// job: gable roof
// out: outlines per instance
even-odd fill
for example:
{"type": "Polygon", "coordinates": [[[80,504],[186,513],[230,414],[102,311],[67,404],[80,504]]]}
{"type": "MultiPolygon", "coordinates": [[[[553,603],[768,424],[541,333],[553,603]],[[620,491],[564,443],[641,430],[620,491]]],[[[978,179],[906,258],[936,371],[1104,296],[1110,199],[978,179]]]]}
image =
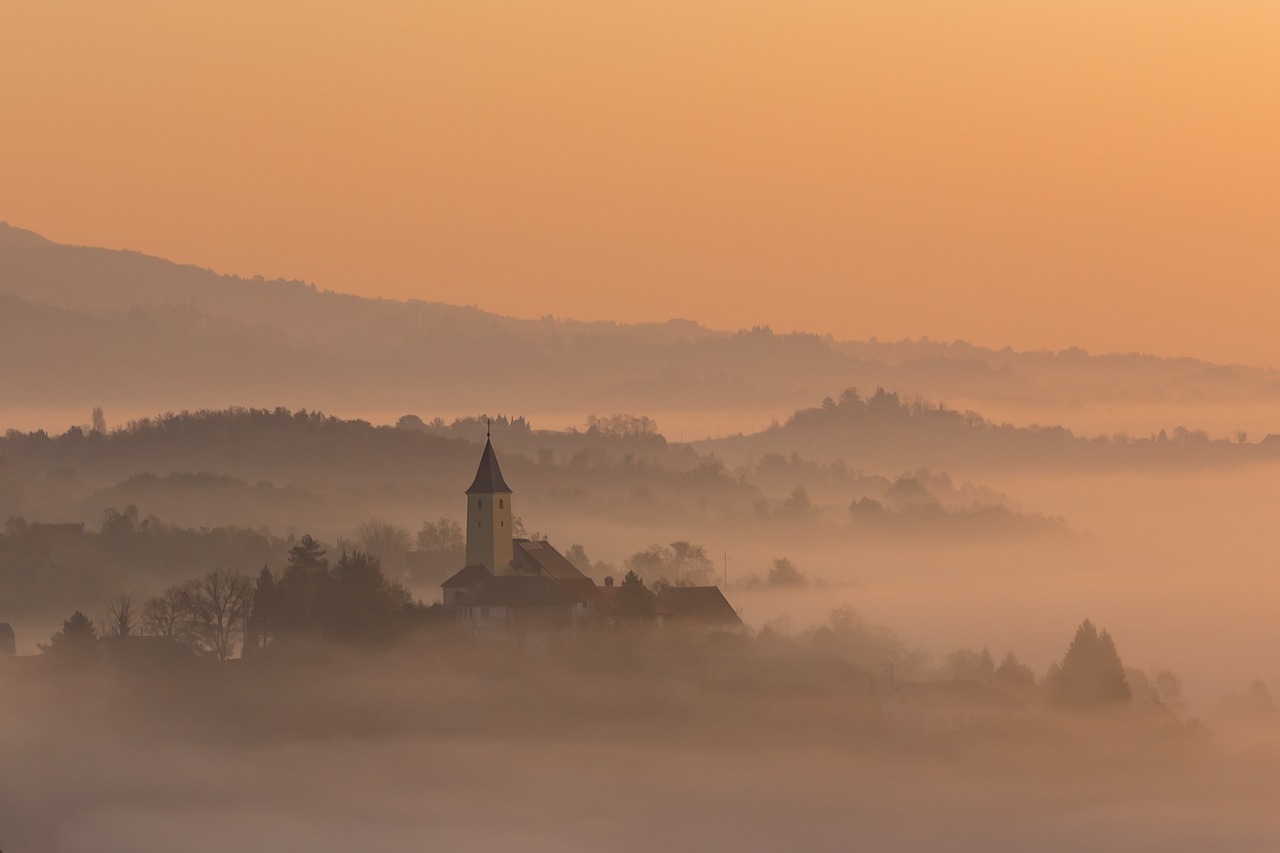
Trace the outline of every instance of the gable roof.
{"type": "Polygon", "coordinates": [[[545,540],[515,539],[513,543],[514,547],[514,563],[518,572],[522,574],[543,574],[560,581],[583,579],[588,577],[545,540]]]}
{"type": "Polygon", "coordinates": [[[542,576],[496,576],[483,580],[478,586],[466,593],[460,603],[466,607],[483,606],[537,607],[542,606],[573,605],[578,599],[555,580],[542,576]]]}
{"type": "Polygon", "coordinates": [[[492,577],[491,572],[484,566],[477,563],[464,567],[439,585],[443,587],[473,587],[486,578],[492,577]]]}
{"type": "Polygon", "coordinates": [[[742,620],[723,595],[717,586],[668,586],[663,588],[659,594],[659,599],[669,608],[672,620],[680,620],[710,624],[742,624],[742,620]]]}
{"type": "Polygon", "coordinates": [[[476,475],[470,487],[466,490],[466,494],[479,494],[502,493],[511,494],[512,490],[508,487],[503,478],[491,441],[487,438],[476,475]]]}

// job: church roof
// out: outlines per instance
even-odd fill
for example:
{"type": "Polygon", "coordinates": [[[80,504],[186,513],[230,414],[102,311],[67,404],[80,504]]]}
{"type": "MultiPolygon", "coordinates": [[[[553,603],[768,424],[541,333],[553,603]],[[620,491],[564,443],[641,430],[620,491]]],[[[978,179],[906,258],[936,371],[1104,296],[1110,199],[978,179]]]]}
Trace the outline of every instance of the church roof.
{"type": "Polygon", "coordinates": [[[473,587],[484,579],[492,577],[492,573],[483,565],[473,564],[465,567],[439,585],[443,587],[473,587]]]}
{"type": "Polygon", "coordinates": [[[466,491],[466,494],[480,494],[503,493],[509,494],[513,491],[508,487],[503,478],[491,441],[487,439],[474,481],[466,491]]]}
{"type": "Polygon", "coordinates": [[[514,561],[517,571],[522,574],[542,574],[560,581],[575,579],[586,579],[585,575],[547,541],[520,538],[513,540],[514,552],[514,561]]]}

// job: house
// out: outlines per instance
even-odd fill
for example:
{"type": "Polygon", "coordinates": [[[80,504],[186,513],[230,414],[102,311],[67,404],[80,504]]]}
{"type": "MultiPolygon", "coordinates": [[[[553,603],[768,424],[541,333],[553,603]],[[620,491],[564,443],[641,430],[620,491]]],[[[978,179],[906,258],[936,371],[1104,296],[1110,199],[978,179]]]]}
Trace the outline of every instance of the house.
{"type": "Polygon", "coordinates": [[[657,595],[667,612],[665,620],[672,624],[683,625],[712,630],[737,630],[743,626],[743,622],[717,586],[665,586],[657,595]]]}
{"type": "MultiPolygon", "coordinates": [[[[618,590],[609,578],[601,588],[546,540],[515,538],[513,530],[512,491],[503,477],[491,439],[487,437],[475,478],[466,492],[467,506],[465,566],[440,584],[442,605],[453,610],[457,629],[478,637],[543,634],[576,628],[596,611],[610,612],[618,590]]],[[[741,626],[742,622],[717,587],[682,587],[670,600],[646,590],[652,599],[655,621],[660,623],[670,614],[679,613],[679,620],[702,627],[729,628],[741,626]]]]}

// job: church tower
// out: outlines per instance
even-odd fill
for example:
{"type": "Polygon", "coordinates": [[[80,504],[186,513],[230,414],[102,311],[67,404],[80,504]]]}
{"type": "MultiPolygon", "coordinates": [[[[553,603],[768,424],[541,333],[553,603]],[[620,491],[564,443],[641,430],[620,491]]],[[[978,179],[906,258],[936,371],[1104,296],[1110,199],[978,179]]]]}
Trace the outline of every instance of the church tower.
{"type": "Polygon", "coordinates": [[[466,491],[467,498],[466,565],[483,565],[495,576],[514,574],[511,490],[504,481],[491,441],[488,436],[474,481],[466,491]]]}

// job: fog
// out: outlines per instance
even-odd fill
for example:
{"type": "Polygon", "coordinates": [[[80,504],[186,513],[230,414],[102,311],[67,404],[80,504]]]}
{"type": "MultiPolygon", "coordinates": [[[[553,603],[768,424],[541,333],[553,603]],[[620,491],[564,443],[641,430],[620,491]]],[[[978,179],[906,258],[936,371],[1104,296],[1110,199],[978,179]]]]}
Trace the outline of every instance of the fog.
{"type": "Polygon", "coordinates": [[[1276,729],[1239,746],[1172,719],[1138,713],[1066,715],[1030,708],[953,732],[884,714],[882,690],[794,672],[784,680],[762,651],[662,644],[657,653],[613,643],[604,651],[562,650],[559,657],[420,647],[241,668],[198,678],[167,673],[7,673],[0,724],[6,771],[0,785],[0,837],[7,850],[219,850],[234,847],[289,850],[418,849],[453,843],[471,849],[710,849],[1081,850],[1272,850],[1278,839],[1273,804],[1280,789],[1276,729]]]}
{"type": "Polygon", "coordinates": [[[527,849],[531,850],[1277,850],[1280,741],[1276,508],[1280,506],[1279,376],[1272,370],[1153,356],[999,350],[925,340],[852,342],[758,328],[724,333],[683,321],[654,325],[514,320],[469,308],[353,298],[300,283],[239,279],[127,253],[67,247],[0,225],[0,357],[21,369],[0,372],[0,620],[15,631],[0,638],[0,851],[527,849]],[[558,548],[581,598],[533,606],[588,614],[484,637],[468,596],[443,605],[442,581],[465,574],[473,502],[463,494],[490,439],[510,489],[511,531],[558,548]],[[718,586],[730,611],[707,623],[682,621],[675,603],[688,586],[718,586]]]}

